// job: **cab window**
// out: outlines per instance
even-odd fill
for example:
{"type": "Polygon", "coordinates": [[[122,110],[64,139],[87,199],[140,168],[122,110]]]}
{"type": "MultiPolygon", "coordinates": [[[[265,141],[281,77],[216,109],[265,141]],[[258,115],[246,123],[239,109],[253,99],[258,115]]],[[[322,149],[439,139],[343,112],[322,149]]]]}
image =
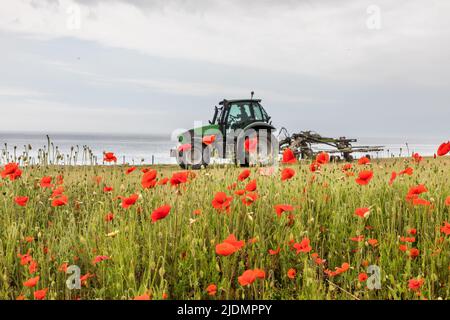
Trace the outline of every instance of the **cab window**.
{"type": "Polygon", "coordinates": [[[246,103],[234,103],[236,104],[231,104],[228,115],[227,122],[227,127],[232,128],[236,128],[239,124],[248,122],[252,120],[253,119],[251,111],[250,104],[246,103]]]}

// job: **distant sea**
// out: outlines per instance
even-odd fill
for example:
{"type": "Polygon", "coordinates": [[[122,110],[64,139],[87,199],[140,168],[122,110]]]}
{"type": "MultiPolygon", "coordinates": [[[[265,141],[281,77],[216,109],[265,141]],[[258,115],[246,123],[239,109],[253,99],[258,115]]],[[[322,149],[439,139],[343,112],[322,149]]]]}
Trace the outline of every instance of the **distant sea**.
{"type": "MultiPolygon", "coordinates": [[[[119,164],[125,163],[134,164],[176,164],[174,159],[170,157],[170,149],[174,147],[176,142],[171,140],[170,135],[127,135],[54,133],[50,134],[51,142],[58,147],[60,152],[66,154],[70,153],[71,147],[76,147],[78,144],[80,151],[85,144],[91,149],[101,162],[103,152],[113,152],[117,155],[119,164]]],[[[432,156],[436,151],[439,144],[443,142],[442,138],[412,138],[390,137],[361,137],[355,145],[366,145],[370,146],[379,145],[385,146],[385,150],[377,153],[373,153],[372,157],[384,158],[394,156],[410,156],[414,151],[424,156],[432,156]]],[[[2,155],[6,143],[10,154],[17,145],[17,156],[22,153],[25,145],[31,145],[32,149],[29,155],[36,157],[38,149],[43,149],[47,144],[46,135],[41,133],[12,133],[0,132],[0,163],[4,163],[5,160],[2,155]]],[[[362,156],[359,154],[353,154],[357,157],[362,156]]]]}

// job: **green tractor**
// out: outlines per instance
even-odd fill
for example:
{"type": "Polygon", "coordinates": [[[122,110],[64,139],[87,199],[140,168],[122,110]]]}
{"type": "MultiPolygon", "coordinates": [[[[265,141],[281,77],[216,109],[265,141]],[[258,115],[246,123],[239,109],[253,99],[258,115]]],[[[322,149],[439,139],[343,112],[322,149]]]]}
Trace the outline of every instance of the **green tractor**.
{"type": "Polygon", "coordinates": [[[199,169],[209,165],[212,157],[231,160],[237,165],[243,166],[260,165],[269,165],[274,164],[278,157],[279,143],[274,135],[275,127],[271,125],[270,117],[262,106],[260,99],[253,99],[253,91],[250,99],[229,100],[223,99],[215,109],[213,117],[206,126],[201,126],[184,132],[178,136],[178,148],[171,150],[171,156],[176,158],[178,164],[184,169],[199,169]]]}

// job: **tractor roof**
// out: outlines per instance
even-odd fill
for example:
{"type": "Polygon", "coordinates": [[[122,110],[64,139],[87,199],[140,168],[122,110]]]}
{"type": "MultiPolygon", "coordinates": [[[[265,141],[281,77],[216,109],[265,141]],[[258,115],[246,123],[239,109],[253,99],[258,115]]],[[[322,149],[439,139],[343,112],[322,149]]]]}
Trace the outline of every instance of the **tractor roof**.
{"type": "Polygon", "coordinates": [[[246,102],[256,102],[260,103],[261,101],[261,99],[240,99],[230,100],[224,99],[223,101],[219,102],[219,105],[223,105],[227,103],[231,103],[246,102]]]}

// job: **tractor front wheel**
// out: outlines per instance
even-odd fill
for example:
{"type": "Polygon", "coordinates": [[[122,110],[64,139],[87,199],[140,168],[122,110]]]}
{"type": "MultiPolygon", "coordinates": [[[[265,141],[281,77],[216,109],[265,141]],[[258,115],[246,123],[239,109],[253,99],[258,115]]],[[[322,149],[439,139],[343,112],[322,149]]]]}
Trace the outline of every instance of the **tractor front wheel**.
{"type": "Polygon", "coordinates": [[[189,150],[179,151],[177,157],[177,161],[182,169],[189,169],[198,170],[203,167],[205,168],[209,165],[210,161],[211,148],[201,143],[195,143],[189,150]]]}

